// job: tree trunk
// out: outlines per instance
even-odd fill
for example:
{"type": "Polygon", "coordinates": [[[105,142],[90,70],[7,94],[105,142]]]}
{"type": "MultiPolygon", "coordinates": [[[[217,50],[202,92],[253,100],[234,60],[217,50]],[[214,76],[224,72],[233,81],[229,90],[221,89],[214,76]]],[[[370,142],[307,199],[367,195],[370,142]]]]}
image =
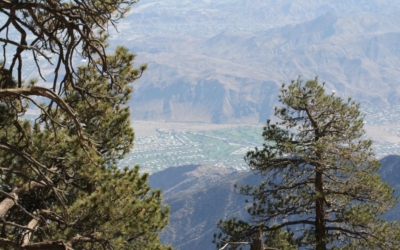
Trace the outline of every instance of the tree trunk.
{"type": "Polygon", "coordinates": [[[264,250],[264,247],[262,237],[262,231],[260,230],[259,229],[255,236],[251,245],[251,250],[264,250]]]}
{"type": "Polygon", "coordinates": [[[326,244],[325,240],[326,234],[325,210],[324,208],[325,206],[325,197],[320,195],[323,193],[323,172],[320,166],[316,166],[317,170],[316,175],[316,183],[315,181],[316,192],[318,196],[316,200],[316,206],[315,210],[316,214],[315,226],[316,246],[316,250],[326,250],[326,244]]]}

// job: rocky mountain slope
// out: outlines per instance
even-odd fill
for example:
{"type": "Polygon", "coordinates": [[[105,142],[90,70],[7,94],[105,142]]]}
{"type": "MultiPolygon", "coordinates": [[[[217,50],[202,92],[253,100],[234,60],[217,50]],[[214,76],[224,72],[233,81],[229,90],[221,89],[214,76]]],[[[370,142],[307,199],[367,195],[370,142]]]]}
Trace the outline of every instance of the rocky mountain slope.
{"type": "MultiPolygon", "coordinates": [[[[208,166],[186,166],[182,167],[169,168],[150,176],[150,185],[154,188],[161,188],[163,191],[163,198],[165,202],[170,205],[171,209],[170,225],[166,228],[162,235],[163,242],[172,244],[176,249],[187,250],[194,250],[215,249],[215,245],[212,245],[213,233],[217,232],[216,227],[216,222],[221,219],[228,218],[234,216],[244,219],[248,216],[245,208],[246,204],[245,201],[246,197],[241,196],[236,193],[233,186],[235,182],[242,186],[246,184],[255,185],[260,183],[260,177],[248,172],[238,171],[231,169],[219,168],[208,166]]],[[[383,180],[390,183],[396,189],[396,193],[400,195],[400,156],[387,156],[381,160],[381,168],[380,173],[383,180]]],[[[388,212],[385,217],[390,220],[396,220],[400,221],[400,206],[388,212]]]]}
{"type": "Polygon", "coordinates": [[[156,173],[150,176],[150,185],[154,188],[161,188],[163,191],[163,199],[171,208],[170,225],[166,228],[161,237],[165,243],[171,243],[175,249],[211,249],[215,248],[212,242],[213,233],[216,232],[216,223],[219,219],[234,216],[246,219],[245,198],[236,194],[233,187],[234,183],[254,183],[259,178],[247,172],[238,171],[231,169],[211,167],[212,166],[186,166],[170,168],[156,173]]]}
{"type": "Polygon", "coordinates": [[[132,8],[132,12],[120,26],[120,34],[111,39],[112,43],[123,43],[138,54],[138,61],[148,62],[149,69],[135,88],[135,94],[131,104],[134,119],[176,122],[243,123],[263,123],[270,116],[277,99],[280,84],[302,75],[305,80],[318,75],[322,81],[326,81],[328,91],[334,90],[343,97],[352,96],[365,105],[384,105],[398,104],[400,99],[400,74],[396,67],[400,62],[400,14],[400,4],[395,1],[291,1],[287,0],[259,1],[254,0],[218,1],[168,1],[144,0],[132,8]]]}

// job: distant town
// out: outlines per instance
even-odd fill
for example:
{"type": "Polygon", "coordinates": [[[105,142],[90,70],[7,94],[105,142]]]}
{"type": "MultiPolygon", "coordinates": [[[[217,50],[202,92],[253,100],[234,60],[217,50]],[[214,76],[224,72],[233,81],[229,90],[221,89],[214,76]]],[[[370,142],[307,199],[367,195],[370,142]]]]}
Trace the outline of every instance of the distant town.
{"type": "Polygon", "coordinates": [[[140,165],[143,171],[152,173],[172,166],[193,165],[204,164],[219,167],[223,167],[234,168],[240,170],[247,170],[248,167],[243,158],[247,152],[257,146],[262,146],[262,140],[261,135],[262,131],[262,127],[246,126],[241,127],[235,127],[227,129],[223,129],[199,132],[193,132],[157,129],[158,135],[145,137],[140,137],[135,140],[135,146],[133,151],[120,162],[120,166],[125,166],[140,165]]]}
{"type": "MultiPolygon", "coordinates": [[[[386,107],[382,107],[368,106],[365,105],[360,108],[365,115],[365,125],[368,126],[382,127],[382,130],[386,131],[389,135],[395,138],[400,138],[400,105],[394,105],[386,107]]],[[[380,158],[392,154],[400,154],[400,143],[395,143],[383,140],[378,141],[374,140],[373,148],[377,157],[380,158]]]]}
{"type": "Polygon", "coordinates": [[[397,129],[393,130],[394,135],[400,136],[400,105],[394,105],[386,107],[364,106],[362,104],[361,109],[362,111],[365,115],[365,124],[370,125],[399,125],[397,129]]]}
{"type": "MultiPolygon", "coordinates": [[[[136,164],[140,165],[144,171],[152,173],[168,167],[175,166],[197,164],[204,164],[246,170],[248,167],[243,158],[247,152],[257,146],[262,146],[262,125],[258,127],[250,126],[235,127],[230,130],[228,129],[196,132],[173,130],[164,130],[161,126],[157,131],[157,135],[136,138],[134,150],[129,154],[120,162],[120,166],[132,166],[136,164]]],[[[388,133],[392,138],[400,138],[400,105],[384,107],[380,107],[361,105],[362,112],[365,114],[365,126],[380,127],[388,133]]],[[[374,140],[373,148],[377,157],[381,158],[387,155],[394,154],[400,154],[400,142],[393,142],[393,140],[374,140]]],[[[24,69],[22,77],[26,79],[33,78],[38,79],[37,69],[31,54],[27,53],[22,55],[26,61],[33,62],[24,69]]],[[[38,63],[41,67],[43,76],[45,77],[53,73],[46,68],[51,67],[45,59],[39,56],[38,63]]],[[[81,59],[77,58],[74,60],[77,65],[82,63],[81,59]]],[[[31,112],[35,113],[38,111],[28,109],[27,118],[31,112]]]]}
{"type": "MultiPolygon", "coordinates": [[[[240,170],[249,170],[248,166],[244,160],[246,153],[256,147],[261,147],[263,142],[261,135],[262,133],[262,126],[237,126],[230,128],[208,130],[197,132],[157,129],[157,135],[136,138],[134,150],[129,154],[120,162],[120,166],[132,166],[137,164],[141,166],[142,171],[153,173],[166,168],[174,166],[203,164],[237,169],[240,170]]],[[[376,126],[391,125],[386,131],[394,137],[400,137],[400,105],[383,108],[368,107],[361,110],[366,115],[364,124],[376,126]]],[[[393,143],[386,141],[374,141],[373,146],[377,158],[381,158],[387,155],[394,154],[400,154],[400,143],[393,143]]]]}

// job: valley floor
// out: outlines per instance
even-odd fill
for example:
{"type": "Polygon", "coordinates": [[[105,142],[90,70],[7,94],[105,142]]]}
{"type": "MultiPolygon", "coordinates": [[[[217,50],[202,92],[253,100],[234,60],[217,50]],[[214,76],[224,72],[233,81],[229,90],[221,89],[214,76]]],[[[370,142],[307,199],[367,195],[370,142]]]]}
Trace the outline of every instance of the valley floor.
{"type": "MultiPolygon", "coordinates": [[[[263,141],[261,136],[262,132],[262,124],[257,124],[246,125],[224,124],[178,123],[171,123],[148,121],[132,121],[136,136],[134,150],[130,153],[120,162],[120,166],[131,166],[139,164],[144,172],[154,173],[166,168],[174,166],[191,165],[209,165],[219,167],[233,168],[240,170],[248,170],[248,167],[243,158],[247,151],[262,146],[263,141]]],[[[365,127],[367,134],[366,136],[374,141],[373,147],[378,158],[382,158],[391,154],[400,154],[400,124],[374,124],[368,125],[368,120],[365,127]]]]}

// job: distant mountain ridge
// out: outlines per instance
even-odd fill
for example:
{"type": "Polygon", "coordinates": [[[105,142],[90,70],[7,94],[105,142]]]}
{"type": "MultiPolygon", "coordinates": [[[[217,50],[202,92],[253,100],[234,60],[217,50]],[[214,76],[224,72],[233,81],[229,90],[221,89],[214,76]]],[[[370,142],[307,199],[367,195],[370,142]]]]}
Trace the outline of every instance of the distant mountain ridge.
{"type": "MultiPolygon", "coordinates": [[[[154,174],[150,176],[150,185],[154,188],[161,188],[163,191],[163,198],[165,203],[170,205],[171,209],[170,225],[166,228],[161,237],[164,243],[171,244],[177,249],[186,250],[194,250],[215,249],[215,245],[211,243],[213,237],[213,233],[217,232],[216,227],[216,222],[220,219],[226,219],[234,216],[244,219],[248,217],[245,207],[246,205],[245,200],[247,197],[239,195],[235,192],[233,185],[237,182],[239,186],[244,184],[255,185],[260,183],[261,179],[259,175],[255,175],[251,172],[239,171],[232,169],[220,168],[209,166],[199,166],[188,166],[169,168],[154,174]]],[[[400,194],[400,155],[393,155],[381,158],[381,169],[379,172],[383,181],[389,182],[396,190],[396,195],[400,194]]],[[[398,206],[385,214],[386,219],[400,221],[400,206],[398,206]]]]}
{"type": "Polygon", "coordinates": [[[123,43],[137,53],[140,61],[148,62],[149,69],[135,87],[134,95],[130,104],[132,111],[133,119],[176,122],[239,123],[264,123],[271,115],[281,85],[302,74],[304,80],[317,76],[327,83],[326,87],[328,91],[334,90],[343,97],[350,96],[366,105],[383,106],[400,104],[400,73],[398,66],[400,62],[400,4],[394,1],[382,1],[378,3],[371,1],[257,1],[253,0],[223,1],[207,1],[171,1],[167,2],[149,1],[138,5],[138,10],[128,17],[133,34],[135,29],[149,29],[149,33],[129,37],[129,29],[121,31],[127,40],[119,39],[118,43],[123,43]],[[160,32],[161,27],[171,31],[160,32]]]}
{"type": "Polygon", "coordinates": [[[364,0],[346,1],[340,0],[312,1],[300,0],[296,1],[286,0],[270,0],[266,1],[248,0],[217,0],[213,1],[205,0],[171,0],[167,1],[153,0],[144,0],[135,5],[128,16],[129,21],[135,22],[135,25],[144,25],[153,26],[163,24],[196,24],[203,23],[216,25],[220,25],[230,23],[246,25],[255,24],[280,25],[293,24],[311,20],[328,12],[333,12],[342,15],[353,15],[359,13],[389,14],[400,10],[400,3],[390,0],[372,1],[364,0]]]}

